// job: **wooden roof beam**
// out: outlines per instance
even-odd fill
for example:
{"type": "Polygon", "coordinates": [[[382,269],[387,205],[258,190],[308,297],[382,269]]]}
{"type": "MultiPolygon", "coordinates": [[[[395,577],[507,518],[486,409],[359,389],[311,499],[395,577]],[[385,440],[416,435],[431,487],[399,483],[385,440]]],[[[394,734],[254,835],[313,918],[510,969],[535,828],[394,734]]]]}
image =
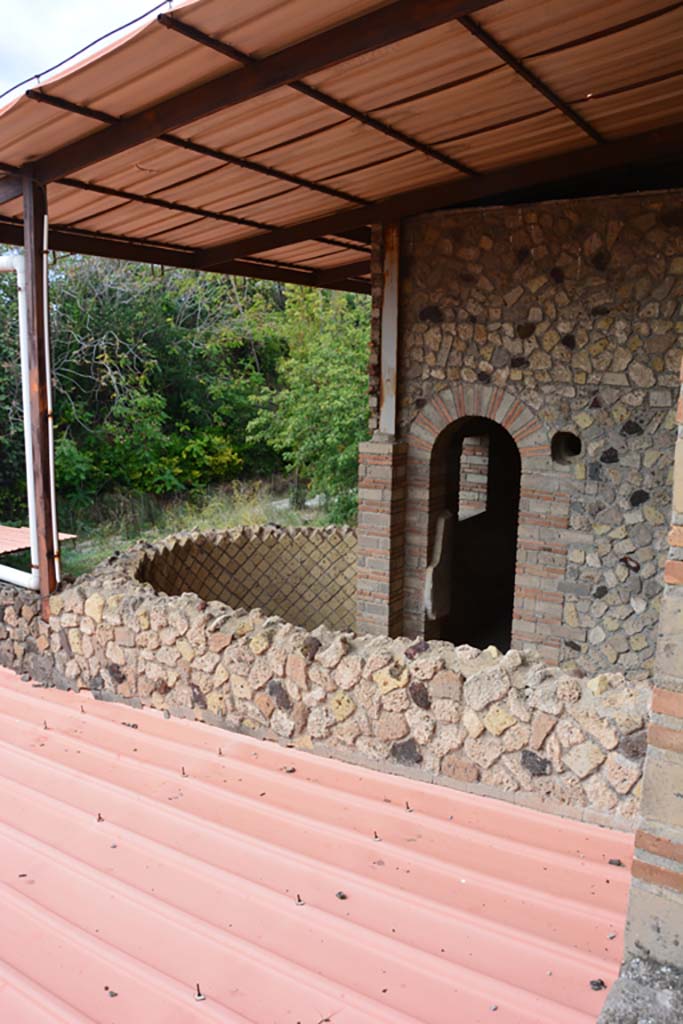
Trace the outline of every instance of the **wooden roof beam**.
{"type": "MultiPolygon", "coordinates": [[[[137,202],[162,208],[263,230],[274,230],[274,225],[248,218],[192,206],[164,199],[152,194],[137,193],[96,184],[75,178],[64,177],[55,182],[72,188],[93,192],[130,202],[137,202]]],[[[272,169],[264,165],[192,143],[169,134],[160,137],[163,141],[230,164],[234,164],[297,186],[313,189],[358,204],[365,201],[338,190],[272,169]]],[[[110,124],[117,123],[118,119],[96,109],[76,104],[60,97],[37,90],[30,90],[25,94],[30,98],[69,112],[110,124]]],[[[340,241],[321,238],[326,244],[346,245],[350,249],[371,243],[368,229],[358,229],[344,242],[344,234],[340,233],[340,241]]],[[[6,171],[15,181],[20,182],[19,168],[0,164],[0,170],[6,171]]]]}
{"type": "Polygon", "coordinates": [[[346,230],[335,233],[337,237],[358,243],[369,248],[371,245],[371,229],[366,226],[363,227],[346,230]]]}
{"type": "Polygon", "coordinates": [[[633,163],[648,163],[683,153],[683,122],[585,149],[559,154],[492,172],[475,178],[463,178],[404,192],[364,208],[331,215],[205,250],[200,257],[200,266],[207,268],[226,260],[250,255],[303,241],[315,236],[354,228],[364,224],[389,221],[431,210],[457,205],[567,178],[569,162],[572,177],[633,163]]]}
{"type": "MultiPolygon", "coordinates": [[[[199,155],[270,177],[296,187],[307,188],[346,202],[359,205],[366,201],[359,197],[345,191],[280,170],[250,159],[202,145],[170,133],[163,133],[158,137],[163,142],[199,155]]],[[[109,125],[121,124],[121,120],[96,109],[77,104],[41,90],[27,90],[26,97],[109,125]]]]}
{"type": "MultiPolygon", "coordinates": [[[[340,113],[346,118],[357,121],[378,132],[406,146],[465,174],[472,174],[476,172],[462,161],[441,152],[437,149],[383,122],[379,119],[344,102],[304,82],[294,81],[289,84],[290,88],[307,97],[340,113]]],[[[214,50],[245,65],[259,65],[259,60],[233,46],[206,34],[188,23],[167,14],[159,14],[157,20],[166,27],[206,47],[214,50]]]]}
{"type": "MultiPolygon", "coordinates": [[[[68,253],[189,269],[197,269],[197,250],[158,246],[148,242],[136,242],[94,233],[50,227],[48,244],[51,250],[68,253]]],[[[329,287],[333,289],[364,293],[369,293],[369,283],[346,280],[347,275],[320,285],[315,278],[317,272],[280,263],[239,260],[233,260],[211,270],[214,272],[309,286],[329,287]]],[[[23,228],[21,222],[0,219],[0,244],[22,246],[24,239],[23,228]]]]}
{"type": "MultiPolygon", "coordinates": [[[[58,183],[72,188],[121,200],[122,204],[129,203],[140,203],[175,212],[182,212],[199,219],[206,218],[231,223],[243,224],[265,230],[271,229],[269,225],[232,216],[218,212],[161,199],[151,195],[139,194],[86,182],[75,179],[63,178],[58,183]]],[[[346,241],[342,233],[339,238],[320,237],[315,240],[331,246],[344,247],[361,252],[366,252],[363,242],[357,242],[355,237],[364,238],[362,231],[348,233],[352,236],[346,241]]],[[[83,221],[60,226],[56,229],[67,233],[71,227],[76,232],[81,230],[78,225],[83,221]]],[[[361,265],[369,259],[369,253],[365,260],[357,261],[361,265]]],[[[330,279],[335,280],[348,275],[339,275],[330,279]]],[[[107,237],[94,233],[94,237],[107,237]]]]}
{"type": "Polygon", "coordinates": [[[489,6],[498,0],[395,0],[393,2],[278,51],[257,64],[241,68],[178,94],[46,155],[22,168],[22,172],[43,185],[74,173],[90,164],[101,161],[172,130],[274,90],[315,72],[377,50],[403,39],[489,6]]]}
{"type": "Polygon", "coordinates": [[[323,287],[329,287],[342,280],[366,275],[370,273],[370,257],[366,259],[357,261],[318,271],[315,275],[317,285],[323,287]]]}
{"type": "Polygon", "coordinates": [[[504,62],[554,106],[570,119],[586,134],[596,142],[601,143],[605,141],[602,135],[537,76],[503,46],[471,17],[467,15],[459,19],[460,24],[492,52],[504,62]]]}
{"type": "Polygon", "coordinates": [[[20,177],[12,174],[8,174],[4,177],[0,178],[0,205],[6,202],[9,202],[18,198],[23,194],[23,189],[22,182],[20,177]]]}

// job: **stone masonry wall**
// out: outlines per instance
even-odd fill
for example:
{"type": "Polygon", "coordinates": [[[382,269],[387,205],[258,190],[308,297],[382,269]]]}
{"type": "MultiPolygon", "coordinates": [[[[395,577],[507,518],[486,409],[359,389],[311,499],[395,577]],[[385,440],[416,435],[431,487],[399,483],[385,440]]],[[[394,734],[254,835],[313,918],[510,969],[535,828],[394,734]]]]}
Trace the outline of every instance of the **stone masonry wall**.
{"type": "Polygon", "coordinates": [[[404,631],[423,631],[422,579],[429,556],[427,533],[429,455],[440,430],[465,412],[515,424],[517,446],[524,447],[514,642],[532,645],[548,659],[592,673],[600,667],[633,673],[653,671],[671,489],[674,422],[683,327],[683,209],[680,191],[645,195],[558,201],[508,208],[449,211],[417,217],[402,225],[401,358],[400,434],[408,443],[404,631]],[[583,452],[563,465],[551,460],[551,440],[558,430],[578,435],[583,452]]]}
{"type": "Polygon", "coordinates": [[[175,546],[172,539],[156,546],[142,545],[106,563],[51,598],[49,624],[40,619],[38,596],[6,586],[0,588],[0,662],[47,685],[92,690],[100,698],[149,706],[167,714],[195,717],[227,728],[395,772],[402,772],[605,823],[631,821],[638,808],[649,694],[647,683],[627,682],[619,672],[589,676],[545,666],[536,653],[512,650],[506,654],[440,642],[357,635],[320,626],[311,632],[258,609],[245,610],[185,593],[174,596],[159,595],[151,584],[139,581],[141,567],[175,546]]]}

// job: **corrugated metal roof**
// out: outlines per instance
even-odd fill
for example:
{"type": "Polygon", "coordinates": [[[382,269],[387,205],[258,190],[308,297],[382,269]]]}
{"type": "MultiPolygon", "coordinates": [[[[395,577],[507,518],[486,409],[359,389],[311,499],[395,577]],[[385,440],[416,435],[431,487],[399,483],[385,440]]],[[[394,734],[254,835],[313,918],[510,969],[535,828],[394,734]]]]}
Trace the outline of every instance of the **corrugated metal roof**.
{"type": "MultiPolygon", "coordinates": [[[[596,132],[606,143],[677,123],[683,103],[683,4],[662,0],[515,0],[489,1],[475,12],[477,29],[508,50],[513,67],[457,18],[307,75],[304,96],[293,82],[176,127],[171,137],[155,138],[74,171],[67,185],[52,182],[47,192],[55,228],[173,249],[180,262],[218,245],[234,245],[262,231],[264,251],[287,267],[305,271],[359,260],[356,253],[317,241],[323,263],[310,261],[307,240],[295,239],[285,256],[269,244],[268,233],[393,197],[411,189],[457,181],[469,171],[479,175],[594,146],[596,132]],[[513,66],[518,60],[569,108],[561,109],[513,66]],[[149,198],[193,207],[195,214],[149,205],[149,198]],[[92,185],[134,194],[118,198],[82,190],[92,185]],[[311,88],[354,110],[328,106],[311,88]],[[231,223],[214,215],[227,214],[246,223],[231,223]]],[[[0,162],[19,168],[103,129],[110,119],[126,118],[219,76],[372,11],[393,7],[375,0],[235,0],[191,0],[174,6],[173,19],[246,55],[242,61],[152,21],[110,47],[40,84],[40,94],[73,105],[66,111],[24,95],[0,113],[0,162]]],[[[0,214],[19,222],[20,200],[0,206],[0,214]]]]}
{"type": "Polygon", "coordinates": [[[621,955],[633,837],[509,804],[336,762],[189,721],[165,720],[160,713],[96,701],[91,695],[38,689],[0,668],[0,915],[0,1019],[15,1024],[243,1022],[258,1024],[454,1024],[592,1024],[606,995],[591,988],[591,980],[614,981],[621,955]]]}

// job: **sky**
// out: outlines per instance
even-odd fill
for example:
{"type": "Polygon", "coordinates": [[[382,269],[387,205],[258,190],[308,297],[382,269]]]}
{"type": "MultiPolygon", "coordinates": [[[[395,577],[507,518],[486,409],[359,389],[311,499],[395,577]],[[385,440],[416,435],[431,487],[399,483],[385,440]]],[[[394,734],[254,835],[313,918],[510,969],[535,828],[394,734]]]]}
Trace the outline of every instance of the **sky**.
{"type": "MultiPolygon", "coordinates": [[[[62,60],[103,34],[146,12],[155,5],[156,0],[55,0],[0,0],[3,28],[0,34],[0,94],[23,79],[41,72],[62,60]]],[[[4,105],[11,97],[5,97],[0,106],[4,105]]],[[[22,87],[29,88],[36,83],[22,87]]]]}

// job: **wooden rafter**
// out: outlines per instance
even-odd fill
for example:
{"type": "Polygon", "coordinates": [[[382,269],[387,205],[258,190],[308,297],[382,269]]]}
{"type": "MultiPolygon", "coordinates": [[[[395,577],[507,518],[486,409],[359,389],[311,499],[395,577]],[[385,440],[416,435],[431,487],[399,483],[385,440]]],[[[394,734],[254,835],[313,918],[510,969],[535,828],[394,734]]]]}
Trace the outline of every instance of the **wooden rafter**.
{"type": "Polygon", "coordinates": [[[524,59],[530,59],[566,51],[591,42],[613,36],[621,32],[641,25],[664,16],[673,11],[681,8],[683,4],[680,0],[675,1],[659,8],[598,30],[575,39],[569,40],[525,55],[524,59]]]}
{"type": "MultiPolygon", "coordinates": [[[[176,147],[230,165],[258,173],[293,186],[308,189],[353,204],[361,204],[365,201],[354,194],[266,165],[258,161],[232,154],[185,139],[172,133],[161,133],[159,140],[176,147]]],[[[25,94],[29,98],[112,126],[122,123],[121,120],[96,109],[77,104],[41,90],[30,90],[25,94]]]]}
{"type": "Polygon", "coordinates": [[[382,223],[434,209],[461,204],[567,178],[569,159],[573,177],[630,163],[647,162],[683,154],[683,123],[669,126],[622,139],[505,168],[474,178],[461,178],[401,193],[362,209],[341,212],[205,250],[200,259],[200,266],[207,268],[225,260],[242,257],[307,240],[313,235],[333,233],[368,223],[382,223]]]}
{"type": "MultiPolygon", "coordinates": [[[[158,245],[145,241],[136,241],[62,228],[49,228],[49,249],[56,251],[197,270],[198,251],[186,248],[158,245]]],[[[347,274],[339,274],[330,279],[322,278],[325,271],[316,271],[273,260],[231,260],[211,269],[218,273],[336,289],[364,293],[369,293],[369,284],[352,280],[357,274],[358,261],[351,263],[347,274]]],[[[18,246],[23,245],[24,237],[22,224],[17,221],[0,219],[0,243],[18,246]]]]}
{"type": "MultiPolygon", "coordinates": [[[[189,151],[266,175],[293,185],[310,189],[357,204],[366,202],[340,190],[271,168],[253,161],[200,145],[170,134],[165,134],[159,137],[163,141],[189,151]]],[[[235,215],[219,213],[158,198],[153,193],[143,194],[120,190],[110,189],[74,178],[58,178],[55,183],[88,191],[99,191],[129,201],[158,206],[181,212],[195,213],[199,217],[224,220],[237,224],[268,230],[274,229],[274,225],[235,215]]],[[[83,106],[39,90],[29,90],[26,95],[30,98],[61,109],[110,124],[116,124],[118,119],[93,108],[83,106]]],[[[356,248],[354,241],[369,247],[370,242],[369,233],[360,231],[354,238],[336,243],[349,248],[356,248]]],[[[4,169],[10,170],[10,177],[20,180],[19,168],[8,168],[6,164],[4,169]]],[[[0,206],[3,201],[0,182],[0,206]]],[[[205,173],[210,174],[216,173],[216,168],[205,173]]]]}
{"type": "Polygon", "coordinates": [[[395,0],[382,7],[285,48],[252,65],[235,70],[158,103],[103,129],[67,145],[25,166],[21,171],[39,183],[45,184],[74,173],[90,164],[101,161],[172,130],[264,94],[326,68],[375,51],[411,36],[491,5],[499,0],[395,0]]]}
{"type": "MultiPolygon", "coordinates": [[[[433,146],[425,143],[385,123],[379,119],[301,81],[294,81],[288,84],[290,88],[307,97],[340,113],[346,118],[357,121],[413,150],[463,173],[472,174],[477,173],[464,162],[441,152],[433,146]]],[[[259,60],[231,45],[207,35],[188,23],[162,13],[157,20],[166,27],[202,45],[212,49],[245,65],[258,65],[259,60]]]]}
{"type": "Polygon", "coordinates": [[[0,205],[6,202],[12,201],[20,197],[22,193],[22,187],[21,178],[13,174],[9,173],[4,177],[0,179],[0,205]]]}
{"type": "Polygon", "coordinates": [[[365,259],[323,270],[317,272],[316,276],[318,285],[323,286],[331,285],[340,280],[362,276],[369,274],[370,270],[370,258],[365,259]]]}
{"type": "Polygon", "coordinates": [[[602,135],[556,93],[536,75],[520,60],[512,54],[474,20],[470,15],[459,18],[460,24],[492,52],[498,57],[554,106],[570,119],[586,134],[596,142],[601,143],[605,141],[602,135]]]}
{"type": "MultiPolygon", "coordinates": [[[[153,206],[175,212],[184,212],[197,218],[206,218],[263,230],[274,230],[274,226],[265,222],[164,199],[152,193],[140,193],[105,186],[75,178],[64,177],[54,182],[71,188],[103,195],[126,202],[153,206]]],[[[108,115],[38,91],[31,90],[26,94],[30,98],[40,100],[61,109],[109,122],[117,120],[108,115]]],[[[347,239],[342,235],[337,239],[320,238],[319,241],[365,252],[370,244],[369,232],[360,230],[347,239]]],[[[184,148],[190,148],[203,154],[231,162],[240,158],[229,157],[225,154],[178,139],[178,143],[184,148]]],[[[0,163],[0,170],[6,171],[9,180],[19,182],[21,178],[21,169],[0,163]]],[[[315,184],[306,182],[306,187],[317,188],[321,191],[334,191],[315,184]]],[[[268,173],[268,168],[259,168],[259,173],[268,173]]],[[[163,141],[170,141],[172,137],[168,135],[163,141]]],[[[295,184],[305,184],[303,178],[295,184]]],[[[174,186],[165,186],[163,191],[174,186]]],[[[282,177],[277,171],[275,176],[282,177]]],[[[239,161],[243,166],[245,161],[239,161]]]]}

